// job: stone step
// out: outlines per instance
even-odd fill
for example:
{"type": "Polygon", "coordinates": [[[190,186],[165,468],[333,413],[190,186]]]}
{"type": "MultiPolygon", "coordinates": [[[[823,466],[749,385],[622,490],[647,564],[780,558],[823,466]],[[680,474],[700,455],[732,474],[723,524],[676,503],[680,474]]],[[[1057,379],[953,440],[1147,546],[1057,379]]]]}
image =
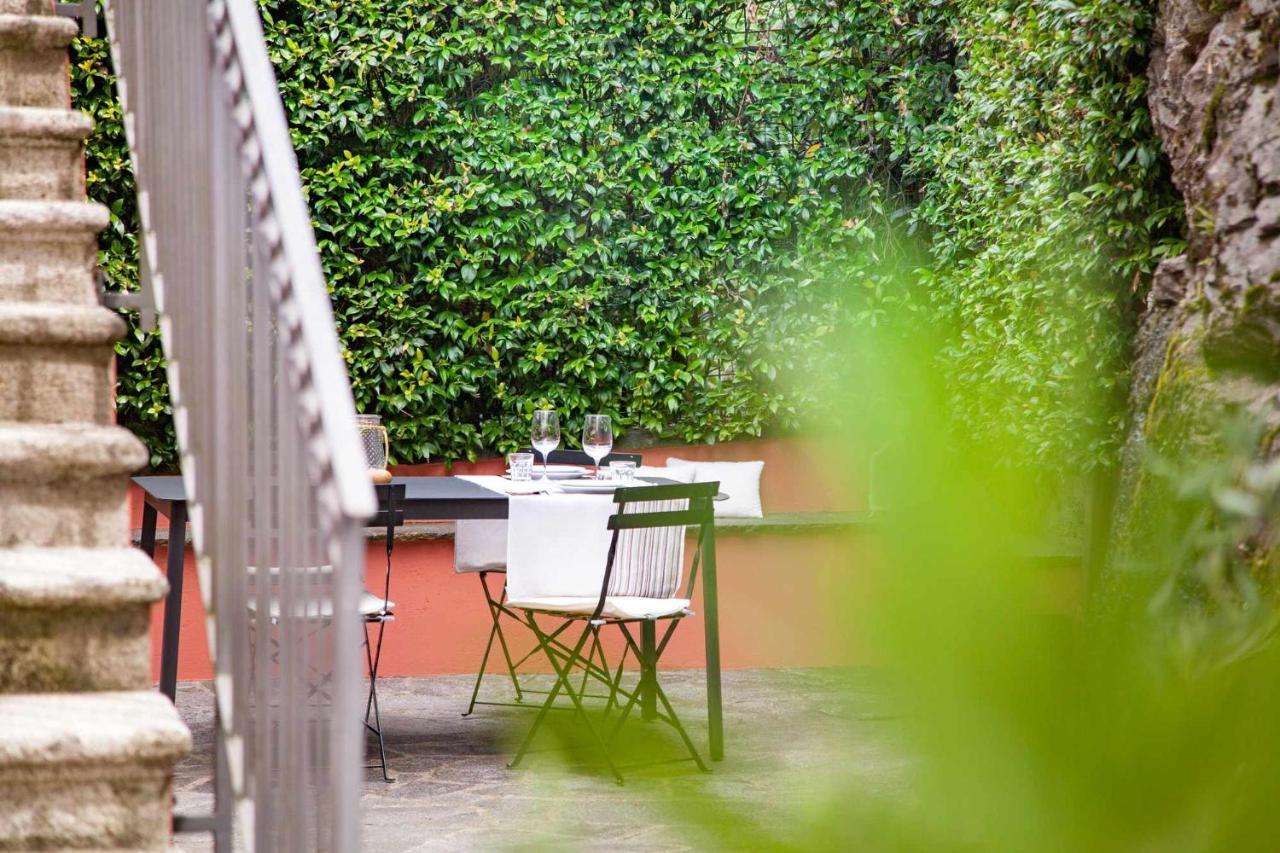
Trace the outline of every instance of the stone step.
{"type": "Polygon", "coordinates": [[[0,14],[0,104],[12,106],[67,108],[69,98],[69,80],[67,48],[78,33],[78,25],[70,18],[42,15],[0,14]]]}
{"type": "Polygon", "coordinates": [[[0,199],[23,199],[76,200],[84,198],[84,169],[81,155],[84,141],[92,131],[92,120],[84,113],[63,109],[48,109],[0,106],[0,199]]]}
{"type": "Polygon", "coordinates": [[[29,15],[54,15],[53,4],[55,0],[0,0],[0,14],[29,15]]]}
{"type": "Polygon", "coordinates": [[[118,315],[102,307],[30,303],[0,303],[0,421],[39,423],[112,423],[114,418],[113,391],[114,342],[124,334],[125,324],[118,315]]]}
{"type": "Polygon", "coordinates": [[[0,849],[65,850],[166,850],[170,840],[173,765],[190,749],[190,735],[171,703],[158,692],[144,691],[73,694],[24,694],[0,696],[0,804],[0,849]]]}
{"type": "Polygon", "coordinates": [[[95,276],[97,257],[96,234],[107,226],[111,215],[104,205],[82,201],[0,200],[0,302],[51,302],[97,305],[98,297],[95,276]]]}
{"type": "Polygon", "coordinates": [[[150,686],[150,605],[162,598],[168,586],[154,563],[140,549],[128,548],[30,548],[0,549],[0,693],[58,692],[145,689],[150,686]]]}
{"type": "Polygon", "coordinates": [[[128,544],[127,475],[141,468],[149,459],[145,446],[125,429],[115,426],[76,424],[49,425],[0,423],[0,548],[27,547],[120,547],[128,544]]]}

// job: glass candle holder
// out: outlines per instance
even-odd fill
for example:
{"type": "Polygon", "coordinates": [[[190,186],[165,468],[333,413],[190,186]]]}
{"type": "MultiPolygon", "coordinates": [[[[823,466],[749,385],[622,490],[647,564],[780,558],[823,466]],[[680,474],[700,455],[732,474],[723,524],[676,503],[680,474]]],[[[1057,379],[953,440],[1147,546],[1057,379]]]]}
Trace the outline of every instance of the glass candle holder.
{"type": "Polygon", "coordinates": [[[356,420],[360,440],[367,466],[375,483],[391,482],[391,476],[387,468],[389,456],[389,437],[386,427],[382,424],[380,415],[358,414],[356,420]]]}
{"type": "Polygon", "coordinates": [[[510,477],[512,481],[524,482],[532,480],[534,457],[533,453],[511,453],[509,459],[510,477]]]}
{"type": "Polygon", "coordinates": [[[611,478],[616,482],[627,484],[634,483],[636,476],[636,462],[628,460],[616,460],[611,462],[609,467],[611,478]]]}

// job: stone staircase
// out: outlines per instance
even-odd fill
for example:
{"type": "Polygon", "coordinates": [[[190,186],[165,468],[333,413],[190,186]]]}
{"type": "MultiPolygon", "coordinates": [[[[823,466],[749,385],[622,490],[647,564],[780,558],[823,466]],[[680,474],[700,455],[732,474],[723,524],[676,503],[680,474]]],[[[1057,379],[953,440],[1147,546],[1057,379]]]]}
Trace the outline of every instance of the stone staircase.
{"type": "Polygon", "coordinates": [[[84,200],[82,145],[91,128],[88,117],[70,110],[67,48],[78,29],[74,21],[54,16],[52,0],[0,0],[0,849],[160,850],[169,848],[172,766],[190,747],[190,737],[170,702],[152,688],[149,669],[149,609],[165,592],[165,582],[147,556],[127,546],[127,475],[146,463],[147,451],[135,437],[113,423],[113,344],[126,330],[119,317],[99,306],[95,286],[96,234],[109,223],[107,209],[84,200]]]}

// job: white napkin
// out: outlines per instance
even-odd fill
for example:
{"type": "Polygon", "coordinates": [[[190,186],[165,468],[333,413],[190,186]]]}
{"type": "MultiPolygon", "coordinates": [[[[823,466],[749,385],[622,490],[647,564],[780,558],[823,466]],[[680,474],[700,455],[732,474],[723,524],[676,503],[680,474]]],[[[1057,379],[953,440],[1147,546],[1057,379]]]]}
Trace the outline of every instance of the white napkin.
{"type": "Polygon", "coordinates": [[[516,602],[548,597],[599,598],[612,532],[607,529],[608,518],[616,511],[612,496],[607,494],[554,494],[530,496],[513,496],[509,503],[507,560],[507,590],[509,600],[516,602]]]}

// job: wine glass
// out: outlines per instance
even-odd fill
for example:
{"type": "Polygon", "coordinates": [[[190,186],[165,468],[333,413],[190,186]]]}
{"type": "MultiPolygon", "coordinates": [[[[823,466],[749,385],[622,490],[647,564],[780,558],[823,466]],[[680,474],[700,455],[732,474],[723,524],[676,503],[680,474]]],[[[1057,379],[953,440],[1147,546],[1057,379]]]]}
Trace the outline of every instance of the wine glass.
{"type": "Polygon", "coordinates": [[[557,412],[553,410],[538,410],[534,412],[531,439],[531,444],[542,456],[544,461],[543,480],[547,480],[547,466],[549,453],[559,445],[561,438],[560,426],[557,412]]]}
{"type": "Polygon", "coordinates": [[[600,464],[601,460],[611,452],[613,441],[611,422],[609,415],[589,414],[585,420],[582,437],[583,450],[594,460],[596,469],[595,479],[601,479],[600,464]]]}

